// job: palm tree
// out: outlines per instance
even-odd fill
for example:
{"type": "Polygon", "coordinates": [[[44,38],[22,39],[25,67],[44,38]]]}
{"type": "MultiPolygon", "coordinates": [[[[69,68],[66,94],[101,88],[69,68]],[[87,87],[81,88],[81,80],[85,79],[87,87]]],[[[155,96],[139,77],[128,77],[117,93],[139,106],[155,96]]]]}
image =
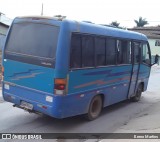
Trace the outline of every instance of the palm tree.
{"type": "Polygon", "coordinates": [[[116,22],[118,21],[114,21],[109,24],[112,26],[119,27],[120,23],[116,22]]]}
{"type": "Polygon", "coordinates": [[[134,21],[137,25],[137,27],[143,27],[148,24],[149,24],[147,20],[146,22],[146,19],[141,17],[140,16],[138,20],[134,20],[134,21]]]}

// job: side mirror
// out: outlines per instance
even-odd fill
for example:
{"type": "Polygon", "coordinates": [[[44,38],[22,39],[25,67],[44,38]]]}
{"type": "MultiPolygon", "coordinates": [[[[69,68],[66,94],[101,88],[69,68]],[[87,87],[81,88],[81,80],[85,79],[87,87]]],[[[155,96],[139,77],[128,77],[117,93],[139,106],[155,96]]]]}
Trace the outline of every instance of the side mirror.
{"type": "Polygon", "coordinates": [[[159,55],[157,53],[154,58],[154,63],[151,64],[153,65],[159,63],[159,55]]]}
{"type": "Polygon", "coordinates": [[[159,60],[159,55],[157,53],[155,56],[155,64],[157,64],[159,60]]]}

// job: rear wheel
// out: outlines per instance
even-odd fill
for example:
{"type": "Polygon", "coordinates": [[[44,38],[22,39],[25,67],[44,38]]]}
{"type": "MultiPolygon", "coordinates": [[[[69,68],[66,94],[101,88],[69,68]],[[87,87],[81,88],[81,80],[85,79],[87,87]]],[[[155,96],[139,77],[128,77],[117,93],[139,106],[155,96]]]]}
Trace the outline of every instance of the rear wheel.
{"type": "Polygon", "coordinates": [[[135,96],[131,98],[131,101],[136,102],[138,102],[140,100],[142,92],[142,84],[139,84],[139,85],[136,92],[135,96]]]}
{"type": "Polygon", "coordinates": [[[100,95],[98,95],[94,97],[93,98],[91,101],[88,112],[86,115],[87,120],[91,120],[90,121],[95,119],[99,116],[102,109],[102,99],[100,95]]]}

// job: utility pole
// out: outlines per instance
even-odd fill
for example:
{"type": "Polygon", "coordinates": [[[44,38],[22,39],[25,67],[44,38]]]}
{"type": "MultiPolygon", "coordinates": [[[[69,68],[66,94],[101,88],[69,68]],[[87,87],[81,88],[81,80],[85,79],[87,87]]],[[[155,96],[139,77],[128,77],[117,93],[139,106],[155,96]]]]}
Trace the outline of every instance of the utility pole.
{"type": "Polygon", "coordinates": [[[42,17],[43,15],[43,2],[42,4],[41,15],[42,17]]]}

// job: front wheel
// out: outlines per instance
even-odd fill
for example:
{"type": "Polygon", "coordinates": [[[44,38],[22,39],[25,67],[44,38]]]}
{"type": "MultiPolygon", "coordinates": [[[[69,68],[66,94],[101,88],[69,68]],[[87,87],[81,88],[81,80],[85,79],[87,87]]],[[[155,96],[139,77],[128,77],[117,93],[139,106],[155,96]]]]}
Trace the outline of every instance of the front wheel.
{"type": "Polygon", "coordinates": [[[136,102],[138,102],[140,100],[142,92],[142,84],[140,84],[137,89],[135,96],[131,98],[131,101],[136,102]]]}
{"type": "Polygon", "coordinates": [[[90,121],[95,119],[99,116],[102,109],[102,99],[100,95],[98,95],[94,97],[93,98],[91,101],[88,112],[85,117],[88,119],[86,120],[90,120],[90,121]]]}

